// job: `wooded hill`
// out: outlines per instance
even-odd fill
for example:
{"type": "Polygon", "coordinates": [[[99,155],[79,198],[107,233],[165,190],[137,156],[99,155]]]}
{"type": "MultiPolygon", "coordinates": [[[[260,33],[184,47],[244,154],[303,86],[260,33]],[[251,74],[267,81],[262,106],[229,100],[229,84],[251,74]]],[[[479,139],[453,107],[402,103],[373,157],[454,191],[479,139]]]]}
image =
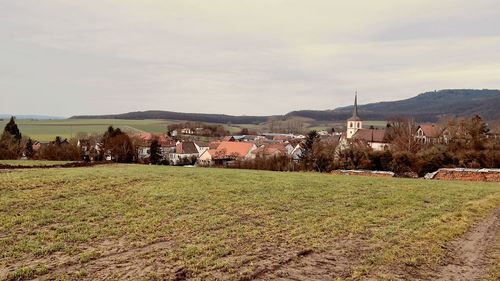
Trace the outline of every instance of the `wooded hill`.
{"type": "MultiPolygon", "coordinates": [[[[359,106],[361,117],[366,120],[385,120],[394,116],[412,116],[419,122],[434,122],[443,116],[470,116],[478,113],[487,120],[500,120],[500,90],[486,90],[456,89],[427,92],[405,100],[373,103],[359,106]]],[[[220,114],[183,113],[167,111],[149,111],[135,112],[113,115],[85,116],[74,116],[72,119],[165,119],[217,123],[248,124],[258,124],[266,121],[270,118],[283,119],[291,117],[303,117],[312,119],[316,121],[343,121],[351,116],[352,106],[322,111],[309,110],[293,111],[285,115],[269,116],[235,116],[220,114]]]]}

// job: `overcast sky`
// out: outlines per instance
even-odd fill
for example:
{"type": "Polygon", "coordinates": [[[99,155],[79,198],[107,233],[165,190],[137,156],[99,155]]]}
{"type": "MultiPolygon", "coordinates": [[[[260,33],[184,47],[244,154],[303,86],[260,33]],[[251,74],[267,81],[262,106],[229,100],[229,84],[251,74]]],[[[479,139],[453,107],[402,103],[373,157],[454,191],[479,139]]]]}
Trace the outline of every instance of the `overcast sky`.
{"type": "Polygon", "coordinates": [[[61,115],[118,113],[151,109],[175,111],[256,115],[280,114],[299,109],[330,109],[351,104],[354,92],[358,90],[360,103],[407,98],[426,91],[447,88],[500,88],[500,0],[368,0],[364,1],[308,0],[45,0],[0,0],[0,113],[61,115]]]}

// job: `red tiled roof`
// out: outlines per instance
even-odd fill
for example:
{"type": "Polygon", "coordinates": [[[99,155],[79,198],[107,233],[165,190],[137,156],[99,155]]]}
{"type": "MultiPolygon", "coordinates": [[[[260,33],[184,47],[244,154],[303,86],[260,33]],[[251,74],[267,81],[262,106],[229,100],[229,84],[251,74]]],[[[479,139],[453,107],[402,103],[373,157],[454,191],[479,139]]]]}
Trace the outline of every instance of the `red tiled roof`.
{"type": "Polygon", "coordinates": [[[152,140],[156,137],[157,137],[159,141],[161,146],[165,147],[170,146],[172,147],[175,146],[175,142],[171,139],[168,137],[164,135],[155,135],[151,133],[143,132],[140,133],[131,135],[131,137],[137,139],[142,142],[143,145],[149,146],[152,140]]]}
{"type": "Polygon", "coordinates": [[[199,146],[200,147],[209,147],[209,144],[206,142],[199,141],[195,141],[195,144],[199,146]]]}
{"type": "Polygon", "coordinates": [[[218,147],[215,152],[216,158],[226,158],[230,157],[243,158],[249,153],[254,146],[254,144],[253,143],[243,142],[236,142],[222,141],[218,147]]]}
{"type": "Polygon", "coordinates": [[[277,154],[287,154],[286,144],[282,143],[269,143],[271,144],[266,144],[260,147],[259,147],[257,151],[254,151],[254,154],[272,155],[277,154]]]}
{"type": "Polygon", "coordinates": [[[212,149],[217,149],[217,148],[220,144],[222,142],[218,141],[214,141],[209,143],[209,148],[212,149]]]}
{"type": "Polygon", "coordinates": [[[353,134],[352,138],[360,140],[363,140],[367,142],[376,142],[383,143],[387,142],[386,137],[386,130],[366,129],[358,129],[354,135],[353,134]]]}
{"type": "Polygon", "coordinates": [[[434,138],[438,138],[440,134],[438,129],[435,125],[431,124],[423,124],[418,127],[421,128],[423,132],[426,137],[434,138]]]}
{"type": "Polygon", "coordinates": [[[198,152],[198,151],[194,143],[195,142],[182,142],[176,145],[176,153],[179,154],[197,154],[198,152]]]}

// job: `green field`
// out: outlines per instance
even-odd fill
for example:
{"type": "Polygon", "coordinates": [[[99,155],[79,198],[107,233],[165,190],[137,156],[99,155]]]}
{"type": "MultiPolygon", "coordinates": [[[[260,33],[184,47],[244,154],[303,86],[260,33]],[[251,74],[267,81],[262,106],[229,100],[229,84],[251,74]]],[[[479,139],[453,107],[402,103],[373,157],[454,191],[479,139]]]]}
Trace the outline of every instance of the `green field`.
{"type": "Polygon", "coordinates": [[[325,279],[350,280],[374,278],[379,280],[427,278],[442,260],[448,243],[461,235],[476,221],[489,214],[500,205],[500,186],[496,183],[453,182],[338,176],[310,173],[283,173],[241,170],[128,165],[114,165],[85,168],[49,169],[0,172],[0,278],[14,281],[39,277],[61,280],[129,279],[134,280],[191,279],[204,280],[221,279],[225,280],[276,279],[283,276],[300,280],[319,274],[327,267],[331,275],[320,275],[325,279]]]}
{"type": "MultiPolygon", "coordinates": [[[[156,133],[166,133],[166,128],[170,121],[156,120],[130,120],[108,119],[67,119],[63,120],[15,120],[22,134],[38,141],[48,141],[53,140],[57,136],[65,138],[74,138],[81,134],[91,134],[95,133],[100,134],[104,133],[110,125],[121,129],[127,132],[136,133],[144,131],[156,133]]],[[[0,121],[0,126],[4,127],[7,121],[0,121]]]]}
{"type": "MultiPolygon", "coordinates": [[[[54,140],[57,135],[63,138],[75,138],[82,134],[86,135],[91,134],[103,134],[109,126],[117,127],[126,132],[133,133],[145,132],[156,133],[166,133],[168,125],[174,123],[181,123],[187,121],[163,120],[133,120],[111,119],[66,119],[62,120],[15,120],[22,134],[38,141],[49,141],[54,140]]],[[[240,131],[242,127],[247,127],[246,125],[224,125],[226,129],[232,133],[236,133],[240,131]]],[[[0,121],[0,128],[4,127],[8,120],[0,121]]]]}

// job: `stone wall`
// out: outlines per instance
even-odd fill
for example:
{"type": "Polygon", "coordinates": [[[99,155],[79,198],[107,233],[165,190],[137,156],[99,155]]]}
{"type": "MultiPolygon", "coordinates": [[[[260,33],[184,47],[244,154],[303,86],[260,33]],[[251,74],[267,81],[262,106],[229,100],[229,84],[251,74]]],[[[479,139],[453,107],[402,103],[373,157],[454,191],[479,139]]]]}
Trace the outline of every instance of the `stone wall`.
{"type": "Polygon", "coordinates": [[[353,175],[362,176],[381,177],[394,177],[394,173],[393,172],[381,171],[359,170],[335,170],[330,173],[337,175],[353,175]]]}
{"type": "Polygon", "coordinates": [[[449,180],[454,180],[477,181],[496,182],[500,182],[500,169],[477,169],[455,168],[444,168],[432,173],[430,173],[425,176],[426,179],[449,180]]]}

